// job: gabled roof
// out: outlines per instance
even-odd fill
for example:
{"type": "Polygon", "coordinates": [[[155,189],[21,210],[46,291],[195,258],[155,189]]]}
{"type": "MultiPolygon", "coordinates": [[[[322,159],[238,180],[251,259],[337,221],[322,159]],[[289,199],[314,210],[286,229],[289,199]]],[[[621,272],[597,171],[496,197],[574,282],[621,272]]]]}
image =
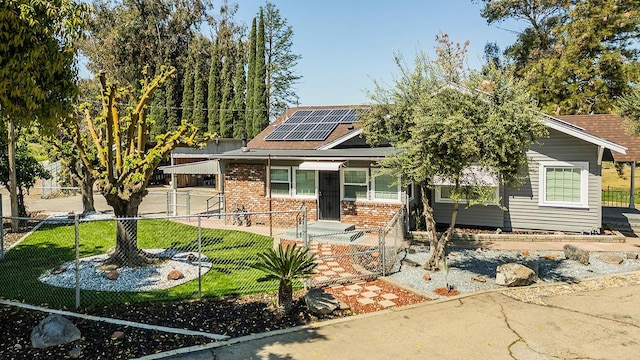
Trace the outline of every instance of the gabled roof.
{"type": "Polygon", "coordinates": [[[626,154],[622,153],[612,154],[615,161],[623,162],[640,161],[640,137],[631,135],[630,127],[626,120],[619,116],[611,114],[599,114],[595,115],[565,115],[557,116],[558,119],[568,122],[583,129],[587,132],[606,140],[623,146],[627,148],[626,154]]]}

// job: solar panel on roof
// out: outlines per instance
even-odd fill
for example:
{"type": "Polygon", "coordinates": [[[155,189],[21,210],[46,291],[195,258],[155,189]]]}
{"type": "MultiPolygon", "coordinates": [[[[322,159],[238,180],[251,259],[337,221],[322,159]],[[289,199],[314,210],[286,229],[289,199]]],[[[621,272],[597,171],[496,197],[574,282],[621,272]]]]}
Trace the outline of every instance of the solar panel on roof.
{"type": "Polygon", "coordinates": [[[299,110],[295,112],[274,130],[272,133],[265,137],[265,140],[325,140],[335,129],[340,124],[354,123],[357,122],[357,109],[323,109],[321,110],[299,110]]]}

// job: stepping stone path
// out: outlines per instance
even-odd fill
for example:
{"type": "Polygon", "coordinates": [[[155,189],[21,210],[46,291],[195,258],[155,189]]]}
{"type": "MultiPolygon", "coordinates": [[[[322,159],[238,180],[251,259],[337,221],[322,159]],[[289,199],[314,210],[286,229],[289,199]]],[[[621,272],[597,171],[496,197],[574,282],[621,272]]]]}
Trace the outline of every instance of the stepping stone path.
{"type": "Polygon", "coordinates": [[[357,302],[364,305],[376,304],[383,308],[387,308],[395,306],[397,304],[393,301],[399,297],[392,293],[384,293],[380,287],[373,285],[368,286],[365,282],[358,282],[360,283],[345,285],[337,285],[331,286],[332,289],[347,297],[355,297],[357,302]]]}
{"type": "Polygon", "coordinates": [[[312,278],[313,282],[322,285],[322,283],[328,283],[334,280],[352,278],[360,274],[350,266],[348,256],[348,247],[342,245],[324,244],[311,245],[311,252],[316,255],[318,265],[316,269],[316,274],[312,278]],[[342,258],[336,257],[341,255],[345,255],[342,258]]]}

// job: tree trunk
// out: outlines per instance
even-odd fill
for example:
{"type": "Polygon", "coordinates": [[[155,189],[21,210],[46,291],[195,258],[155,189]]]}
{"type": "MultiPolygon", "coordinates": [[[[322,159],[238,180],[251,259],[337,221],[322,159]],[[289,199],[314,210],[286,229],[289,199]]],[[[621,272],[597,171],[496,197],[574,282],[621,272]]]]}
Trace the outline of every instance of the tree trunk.
{"type": "Polygon", "coordinates": [[[435,228],[435,221],[433,215],[433,210],[430,206],[426,194],[427,189],[423,186],[421,187],[422,193],[422,201],[423,203],[425,220],[427,225],[427,230],[430,235],[430,254],[428,260],[423,266],[424,270],[435,271],[443,270],[443,263],[445,255],[446,246],[452,235],[454,230],[458,212],[459,204],[457,200],[454,203],[450,224],[447,230],[438,238],[435,228]]]}
{"type": "Polygon", "coordinates": [[[290,313],[293,305],[293,286],[291,282],[285,280],[281,280],[279,284],[278,299],[279,306],[281,306],[286,314],[290,313]]]}
{"type": "Polygon", "coordinates": [[[95,182],[95,178],[87,171],[82,178],[78,182],[80,187],[82,199],[83,209],[83,215],[91,212],[95,212],[94,197],[93,187],[95,182]]]}
{"type": "Polygon", "coordinates": [[[103,194],[109,205],[113,207],[116,218],[116,246],[114,252],[105,263],[108,264],[114,264],[119,266],[138,267],[148,265],[155,262],[154,258],[137,247],[137,230],[138,220],[134,218],[138,216],[138,207],[142,200],[143,195],[139,193],[132,193],[128,200],[113,194],[103,194]]]}

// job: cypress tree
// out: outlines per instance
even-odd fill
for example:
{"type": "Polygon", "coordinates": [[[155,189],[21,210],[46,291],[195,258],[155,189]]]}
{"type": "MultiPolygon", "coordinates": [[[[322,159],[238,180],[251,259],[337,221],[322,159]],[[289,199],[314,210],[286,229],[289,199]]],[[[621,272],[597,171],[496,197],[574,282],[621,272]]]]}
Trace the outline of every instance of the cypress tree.
{"type": "Polygon", "coordinates": [[[193,108],[194,100],[194,70],[192,66],[193,62],[193,59],[189,59],[185,68],[184,82],[181,107],[182,109],[182,120],[192,123],[193,108]]]}
{"type": "Polygon", "coordinates": [[[233,120],[232,116],[233,100],[234,96],[233,91],[233,78],[234,58],[230,46],[226,46],[227,53],[224,60],[220,79],[221,77],[222,88],[220,106],[220,137],[231,137],[233,133],[233,120]]]}
{"type": "Polygon", "coordinates": [[[242,40],[239,38],[237,47],[238,55],[236,61],[236,67],[234,77],[234,88],[235,90],[233,102],[233,138],[241,138],[242,134],[246,130],[245,117],[245,91],[246,87],[244,63],[244,46],[242,40]]]}
{"type": "Polygon", "coordinates": [[[219,52],[219,45],[217,37],[212,48],[210,70],[208,84],[208,97],[207,101],[208,113],[208,132],[213,133],[220,134],[220,123],[219,119],[220,99],[220,68],[221,68],[219,52]]]}
{"type": "Polygon", "coordinates": [[[253,105],[255,77],[256,47],[256,39],[257,35],[256,24],[256,18],[253,17],[249,40],[249,49],[246,92],[245,115],[245,123],[247,135],[251,138],[254,136],[253,131],[253,105]]]}
{"type": "Polygon", "coordinates": [[[167,122],[166,99],[166,91],[163,85],[154,91],[153,99],[151,103],[151,107],[149,115],[153,123],[151,129],[151,133],[152,137],[163,134],[167,131],[167,122]]]}
{"type": "Polygon", "coordinates": [[[166,100],[166,131],[171,131],[175,130],[180,123],[179,117],[179,113],[176,100],[177,84],[177,80],[174,78],[167,80],[166,86],[166,90],[165,94],[166,100]]]}
{"type": "Polygon", "coordinates": [[[202,65],[202,60],[200,55],[196,55],[195,66],[193,74],[194,74],[194,88],[193,109],[192,122],[200,131],[204,132],[208,130],[207,127],[206,112],[203,110],[206,102],[205,87],[205,82],[203,76],[201,75],[202,65]]]}
{"type": "Polygon", "coordinates": [[[253,101],[254,105],[253,106],[253,136],[254,136],[261,132],[268,124],[267,98],[266,85],[265,43],[265,25],[262,7],[260,10],[258,26],[258,30],[256,38],[256,58],[253,101]]]}

